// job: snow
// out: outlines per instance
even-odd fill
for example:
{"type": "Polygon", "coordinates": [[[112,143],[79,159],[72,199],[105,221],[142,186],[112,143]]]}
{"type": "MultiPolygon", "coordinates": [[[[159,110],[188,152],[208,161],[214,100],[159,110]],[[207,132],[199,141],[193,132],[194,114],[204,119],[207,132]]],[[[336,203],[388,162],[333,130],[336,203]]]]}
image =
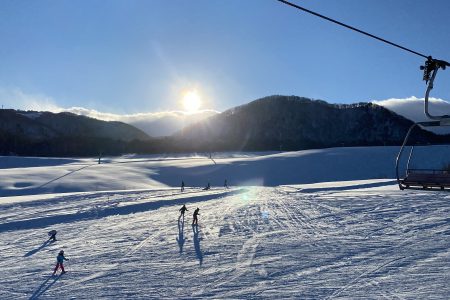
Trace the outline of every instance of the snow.
{"type": "Polygon", "coordinates": [[[161,157],[155,156],[127,156],[116,158],[102,158],[102,163],[98,165],[98,159],[48,159],[48,162],[41,158],[20,158],[0,157],[0,196],[14,196],[35,194],[140,189],[171,187],[179,187],[182,180],[189,186],[201,187],[210,182],[212,186],[223,186],[225,179],[232,185],[252,185],[275,186],[283,184],[311,183],[329,181],[339,181],[378,178],[395,178],[393,166],[399,147],[356,147],[354,148],[336,148],[277,153],[251,153],[240,155],[233,153],[224,153],[214,154],[211,159],[206,155],[161,157]]]}
{"type": "Polygon", "coordinates": [[[94,159],[76,159],[37,163],[31,158],[16,158],[15,167],[1,169],[1,193],[9,195],[0,198],[0,299],[267,299],[379,299],[448,299],[450,294],[449,278],[450,270],[450,195],[446,192],[413,190],[399,191],[393,179],[394,160],[398,147],[370,147],[366,148],[338,148],[282,153],[212,155],[215,162],[203,156],[153,157],[131,156],[105,159],[105,163],[98,165],[94,159]],[[57,254],[61,249],[65,249],[67,274],[51,277],[57,254]],[[57,242],[46,244],[47,231],[58,229],[57,242]],[[200,207],[199,228],[191,226],[193,210],[200,207]],[[184,220],[178,220],[178,210],[185,203],[189,210],[184,220]],[[201,189],[210,180],[213,188],[207,192],[201,189]],[[180,192],[181,177],[187,185],[186,192],[180,192]],[[225,177],[232,186],[228,189],[221,186],[225,177]]]}
{"type": "Polygon", "coordinates": [[[30,119],[35,119],[39,118],[42,114],[42,112],[38,112],[28,111],[30,112],[19,113],[19,114],[24,116],[30,119]]]}

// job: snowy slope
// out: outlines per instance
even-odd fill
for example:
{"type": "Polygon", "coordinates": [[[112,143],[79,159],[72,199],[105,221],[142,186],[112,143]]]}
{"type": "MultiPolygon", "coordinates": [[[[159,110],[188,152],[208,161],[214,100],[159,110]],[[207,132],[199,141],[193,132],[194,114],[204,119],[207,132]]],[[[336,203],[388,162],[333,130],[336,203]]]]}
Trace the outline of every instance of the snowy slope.
{"type": "Polygon", "coordinates": [[[343,184],[237,188],[229,190],[219,189],[206,192],[190,189],[182,195],[176,188],[141,192],[115,192],[60,196],[41,200],[39,196],[28,196],[28,202],[19,201],[1,205],[0,234],[1,299],[167,299],[190,298],[239,299],[276,299],[297,298],[303,299],[368,298],[447,299],[450,294],[448,275],[450,271],[450,207],[447,193],[402,192],[381,179],[362,182],[347,182],[343,184]],[[63,248],[69,260],[66,264],[67,274],[50,278],[56,254],[63,248]],[[199,231],[190,225],[192,210],[198,206],[201,210],[199,231]],[[59,231],[57,243],[45,244],[46,232],[53,228],[59,231]],[[184,222],[177,222],[178,209],[185,202],[190,209],[184,222]]]}
{"type": "Polygon", "coordinates": [[[276,186],[282,184],[308,183],[376,178],[395,178],[394,165],[399,147],[356,147],[354,148],[336,148],[278,153],[266,153],[237,155],[232,153],[216,154],[211,159],[207,156],[160,157],[156,156],[142,157],[127,156],[127,157],[103,159],[103,163],[99,165],[96,159],[49,159],[48,162],[40,158],[20,158],[0,157],[0,196],[10,196],[51,193],[101,191],[135,189],[161,188],[169,186],[178,187],[183,179],[187,186],[200,187],[210,182],[212,186],[223,186],[225,178],[231,185],[253,185],[276,186]],[[29,165],[34,167],[21,167],[29,165]]]}
{"type": "MultiPolygon", "coordinates": [[[[161,186],[137,190],[74,192],[61,194],[32,194],[0,198],[0,299],[313,299],[448,299],[450,295],[448,280],[450,272],[450,194],[436,191],[399,191],[388,173],[385,179],[373,179],[390,164],[379,161],[380,169],[369,159],[366,164],[358,160],[370,153],[374,159],[382,157],[391,158],[390,147],[373,148],[344,148],[240,157],[218,156],[215,163],[205,164],[206,158],[173,158],[152,169],[159,176],[146,177],[161,186]],[[218,186],[207,192],[198,187],[189,187],[183,192],[160,179],[173,172],[174,177],[203,169],[206,165],[218,177],[222,169],[243,182],[249,177],[250,170],[258,173],[260,186],[234,186],[228,189],[218,186]],[[62,248],[70,260],[65,263],[67,275],[50,277],[56,256],[62,248]],[[193,209],[200,207],[199,228],[190,226],[193,209]],[[58,230],[57,243],[46,243],[47,232],[52,229],[58,230]],[[178,219],[178,209],[185,203],[189,210],[184,221],[178,219]],[[312,171],[312,167],[321,168],[322,178],[312,171]],[[283,173],[269,175],[282,167],[289,168],[283,173]],[[298,172],[307,178],[296,177],[298,172]],[[301,184],[301,180],[315,182],[301,184]]],[[[148,164],[157,164],[157,158],[134,158],[111,159],[111,165],[93,165],[91,175],[106,176],[100,169],[113,167],[113,162],[132,173],[133,165],[138,176],[148,176],[148,164]],[[125,164],[130,159],[137,162],[125,164]]],[[[3,169],[22,174],[21,181],[36,168],[44,175],[74,164],[93,163],[76,159],[57,166],[38,167],[3,169]]],[[[80,174],[78,188],[90,181],[80,174]]],[[[203,185],[204,174],[190,177],[203,185]]],[[[63,177],[68,178],[90,167],[63,177]]]]}

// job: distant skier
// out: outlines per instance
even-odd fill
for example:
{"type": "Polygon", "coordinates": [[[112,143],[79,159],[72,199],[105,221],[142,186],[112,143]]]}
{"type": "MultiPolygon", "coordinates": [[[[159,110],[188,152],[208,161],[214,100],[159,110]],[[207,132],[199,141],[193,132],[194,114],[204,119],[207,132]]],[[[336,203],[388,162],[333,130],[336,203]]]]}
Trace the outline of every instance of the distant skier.
{"type": "Polygon", "coordinates": [[[56,236],[57,232],[56,230],[52,230],[48,232],[49,240],[47,241],[51,241],[50,240],[54,242],[56,241],[56,236]]]}
{"type": "Polygon", "coordinates": [[[210,184],[208,181],[207,186],[202,190],[209,190],[210,188],[210,184]]]}
{"type": "Polygon", "coordinates": [[[181,186],[181,192],[183,192],[185,188],[185,184],[184,181],[182,181],[181,186]]]}
{"type": "Polygon", "coordinates": [[[180,211],[180,215],[179,218],[183,217],[184,220],[184,217],[185,211],[189,211],[188,210],[184,204],[179,210],[180,211]]]}
{"type": "Polygon", "coordinates": [[[228,189],[228,186],[227,179],[225,179],[224,186],[224,187],[228,189]]]}
{"type": "Polygon", "coordinates": [[[66,260],[70,260],[67,258],[65,258],[63,249],[61,250],[58,255],[57,258],[57,263],[54,270],[53,275],[55,275],[59,267],[62,271],[61,274],[65,274],[67,272],[64,270],[63,261],[66,260]]]}
{"type": "Polygon", "coordinates": [[[193,216],[193,220],[192,225],[198,225],[198,218],[197,216],[199,215],[199,211],[200,209],[198,208],[194,211],[193,216]]]}

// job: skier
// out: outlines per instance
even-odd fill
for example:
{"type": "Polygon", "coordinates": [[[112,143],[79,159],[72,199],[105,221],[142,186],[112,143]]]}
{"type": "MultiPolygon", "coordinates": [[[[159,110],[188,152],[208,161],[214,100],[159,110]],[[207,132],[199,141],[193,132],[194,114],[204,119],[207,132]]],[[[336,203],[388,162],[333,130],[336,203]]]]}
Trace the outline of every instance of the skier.
{"type": "Polygon", "coordinates": [[[192,225],[198,225],[198,220],[197,216],[199,215],[199,210],[201,210],[197,207],[198,208],[194,211],[193,216],[193,220],[192,225]]]}
{"type": "Polygon", "coordinates": [[[202,190],[209,190],[210,188],[210,184],[208,181],[207,186],[202,190]]]}
{"type": "Polygon", "coordinates": [[[183,192],[185,188],[185,184],[184,181],[182,181],[181,186],[181,192],[183,192]]]}
{"type": "Polygon", "coordinates": [[[184,220],[184,217],[185,211],[189,211],[188,210],[184,204],[180,209],[179,208],[180,213],[179,220],[182,216],[184,220]]]}
{"type": "Polygon", "coordinates": [[[50,241],[50,240],[54,242],[56,241],[56,236],[57,232],[56,230],[52,230],[48,232],[49,237],[48,241],[50,241]]]}
{"type": "Polygon", "coordinates": [[[225,179],[224,186],[224,187],[228,189],[227,179],[225,179]]]}
{"type": "Polygon", "coordinates": [[[65,258],[63,249],[61,250],[58,255],[57,258],[57,263],[54,270],[53,274],[54,276],[58,269],[60,267],[62,271],[61,274],[65,274],[67,272],[64,270],[63,261],[66,260],[70,260],[67,258],[65,258]]]}

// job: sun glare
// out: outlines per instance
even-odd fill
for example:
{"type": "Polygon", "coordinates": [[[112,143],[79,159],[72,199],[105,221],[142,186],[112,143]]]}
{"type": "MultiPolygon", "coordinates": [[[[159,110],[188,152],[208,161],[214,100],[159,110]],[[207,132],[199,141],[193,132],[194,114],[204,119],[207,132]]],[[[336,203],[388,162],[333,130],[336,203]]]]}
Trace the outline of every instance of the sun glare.
{"type": "Polygon", "coordinates": [[[183,97],[183,103],[184,109],[188,112],[192,113],[198,111],[201,105],[201,98],[197,91],[193,90],[185,93],[183,97]]]}

